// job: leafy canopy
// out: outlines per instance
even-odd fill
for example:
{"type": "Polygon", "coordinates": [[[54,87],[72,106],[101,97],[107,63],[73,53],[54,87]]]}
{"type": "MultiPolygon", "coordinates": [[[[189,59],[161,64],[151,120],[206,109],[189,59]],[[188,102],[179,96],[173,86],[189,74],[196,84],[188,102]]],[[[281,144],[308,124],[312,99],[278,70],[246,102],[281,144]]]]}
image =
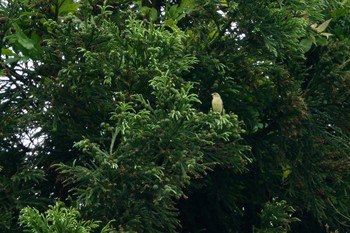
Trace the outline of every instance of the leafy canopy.
{"type": "Polygon", "coordinates": [[[346,231],[349,224],[349,117],[349,58],[350,10],[348,1],[293,0],[289,1],[196,0],[154,1],[143,0],[133,1],[14,0],[0,2],[0,113],[0,231],[18,232],[35,229],[36,221],[46,230],[57,227],[51,220],[69,214],[69,225],[86,231],[101,230],[102,226],[109,226],[116,231],[155,232],[253,232],[295,232],[346,231]],[[210,110],[211,92],[220,92],[227,114],[221,116],[210,110]],[[54,205],[59,200],[65,202],[67,208],[60,204],[54,205]]]}

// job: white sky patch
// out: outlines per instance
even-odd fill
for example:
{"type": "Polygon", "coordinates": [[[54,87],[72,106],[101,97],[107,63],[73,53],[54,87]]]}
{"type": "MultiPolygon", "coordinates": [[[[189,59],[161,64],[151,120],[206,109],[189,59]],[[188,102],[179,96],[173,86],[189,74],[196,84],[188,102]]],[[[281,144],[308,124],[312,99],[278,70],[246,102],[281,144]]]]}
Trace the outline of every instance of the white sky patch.
{"type": "Polygon", "coordinates": [[[240,40],[244,39],[246,36],[243,32],[242,34],[241,34],[238,36],[240,40]]]}
{"type": "MultiPolygon", "coordinates": [[[[22,144],[26,147],[30,149],[34,149],[40,147],[44,142],[47,137],[48,136],[41,133],[42,129],[41,127],[37,127],[28,125],[24,130],[17,130],[21,132],[16,135],[21,139],[22,144]]],[[[0,93],[3,94],[9,90],[20,89],[24,84],[18,80],[14,76],[14,80],[4,76],[0,76],[0,93]]],[[[18,64],[15,68],[16,74],[23,76],[23,70],[34,71],[35,69],[34,64],[32,60],[28,60],[27,62],[18,62],[18,64]]],[[[9,98],[12,98],[6,96],[0,99],[0,104],[4,104],[9,101],[13,101],[9,98]]],[[[24,108],[21,111],[21,115],[25,115],[28,114],[28,110],[24,108]]],[[[47,107],[44,108],[43,111],[47,111],[49,107],[49,102],[47,102],[47,107]]],[[[5,55],[0,58],[5,59],[5,55]]],[[[33,99],[33,95],[28,98],[33,99]]],[[[32,156],[32,152],[29,152],[32,156]]],[[[14,102],[10,104],[15,104],[14,102]]]]}
{"type": "Polygon", "coordinates": [[[23,145],[27,147],[28,148],[33,149],[39,147],[44,142],[47,137],[46,135],[42,135],[41,133],[42,129],[41,127],[37,127],[37,128],[28,129],[27,132],[20,135],[22,139],[23,145]]]}
{"type": "Polygon", "coordinates": [[[0,5],[4,7],[6,7],[8,5],[8,1],[6,0],[0,0],[0,5]]]}

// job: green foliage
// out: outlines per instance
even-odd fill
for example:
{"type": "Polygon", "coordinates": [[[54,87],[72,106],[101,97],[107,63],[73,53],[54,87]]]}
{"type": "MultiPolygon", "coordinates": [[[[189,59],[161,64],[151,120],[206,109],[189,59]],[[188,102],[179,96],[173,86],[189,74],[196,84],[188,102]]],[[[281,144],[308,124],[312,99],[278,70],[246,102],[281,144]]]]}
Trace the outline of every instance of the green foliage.
{"type": "MultiPolygon", "coordinates": [[[[32,1],[0,1],[0,232],[23,232],[17,221],[20,210],[28,205],[42,212],[55,210],[47,205],[57,199],[77,208],[84,219],[96,219],[104,225],[110,222],[118,231],[155,232],[252,232],[254,225],[261,231],[289,231],[296,232],[347,231],[350,213],[349,185],[350,87],[349,75],[350,65],[350,10],[348,1],[293,0],[289,1],[194,0],[150,1],[146,0],[32,1]],[[212,92],[220,92],[227,113],[222,116],[210,110],[212,92]],[[297,222],[289,215],[293,212],[301,221],[297,222]],[[283,201],[270,200],[279,196],[283,201]]],[[[74,211],[60,206],[56,212],[57,216],[74,211]]]]}
{"type": "Polygon", "coordinates": [[[297,221],[301,221],[297,218],[291,215],[296,211],[292,206],[288,205],[286,201],[284,200],[279,201],[275,198],[273,198],[272,202],[267,202],[262,210],[260,215],[261,221],[261,228],[253,232],[260,233],[283,233],[290,232],[290,224],[297,221]]]}
{"type": "MultiPolygon", "coordinates": [[[[119,102],[111,118],[113,125],[103,125],[106,129],[103,134],[108,135],[109,131],[113,134],[109,146],[93,143],[86,139],[75,145],[91,157],[87,163],[81,164],[77,160],[70,166],[62,163],[57,165],[58,171],[66,177],[65,182],[68,186],[73,186],[72,193],[77,196],[77,203],[83,205],[90,215],[103,216],[109,219],[116,219],[116,225],[128,231],[163,232],[176,232],[179,225],[174,201],[185,196],[184,188],[189,185],[192,179],[198,179],[205,175],[207,170],[213,168],[217,165],[233,167],[236,171],[242,171],[249,160],[242,154],[247,148],[232,143],[240,139],[241,130],[236,116],[232,114],[223,116],[213,112],[206,114],[200,113],[191,106],[199,101],[196,95],[190,93],[192,85],[188,83],[176,83],[176,79],[170,77],[168,73],[160,73],[160,76],[154,78],[150,81],[156,101],[154,106],[141,95],[134,95],[135,102],[119,102]],[[109,204],[98,211],[102,203],[109,204]]],[[[126,96],[120,96],[121,100],[126,96]]]]}
{"type": "MultiPolygon", "coordinates": [[[[24,227],[26,232],[30,232],[35,233],[39,232],[44,233],[63,233],[67,232],[74,233],[81,233],[96,232],[95,229],[99,227],[100,223],[99,221],[85,220],[79,220],[80,214],[78,210],[71,207],[67,208],[61,203],[57,202],[54,206],[49,206],[48,210],[45,211],[45,213],[41,213],[36,209],[31,207],[27,207],[22,209],[20,214],[19,221],[20,225],[24,227]]],[[[116,232],[108,224],[99,232],[104,233],[116,232]]]]}

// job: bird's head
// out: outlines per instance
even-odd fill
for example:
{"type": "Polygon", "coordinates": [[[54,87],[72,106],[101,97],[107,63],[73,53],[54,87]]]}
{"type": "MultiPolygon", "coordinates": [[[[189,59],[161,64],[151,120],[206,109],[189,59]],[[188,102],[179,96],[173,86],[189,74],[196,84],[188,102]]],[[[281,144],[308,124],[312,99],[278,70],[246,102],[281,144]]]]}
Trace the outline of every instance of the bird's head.
{"type": "Polygon", "coordinates": [[[215,92],[211,94],[213,97],[220,97],[220,95],[216,92],[215,92]]]}

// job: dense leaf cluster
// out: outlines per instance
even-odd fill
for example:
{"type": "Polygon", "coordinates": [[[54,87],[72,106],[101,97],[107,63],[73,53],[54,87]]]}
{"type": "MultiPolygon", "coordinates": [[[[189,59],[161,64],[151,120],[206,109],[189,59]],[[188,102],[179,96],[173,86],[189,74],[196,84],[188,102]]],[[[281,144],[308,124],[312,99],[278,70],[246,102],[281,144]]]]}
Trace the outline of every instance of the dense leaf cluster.
{"type": "Polygon", "coordinates": [[[91,0],[87,1],[59,0],[11,0],[0,3],[0,114],[0,231],[5,232],[145,232],[295,232],[346,231],[350,223],[349,175],[350,157],[350,71],[350,8],[347,1],[294,0],[290,1],[194,0],[133,0],[113,1],[91,0]],[[223,115],[210,111],[211,92],[220,92],[227,113],[223,115]]]}

